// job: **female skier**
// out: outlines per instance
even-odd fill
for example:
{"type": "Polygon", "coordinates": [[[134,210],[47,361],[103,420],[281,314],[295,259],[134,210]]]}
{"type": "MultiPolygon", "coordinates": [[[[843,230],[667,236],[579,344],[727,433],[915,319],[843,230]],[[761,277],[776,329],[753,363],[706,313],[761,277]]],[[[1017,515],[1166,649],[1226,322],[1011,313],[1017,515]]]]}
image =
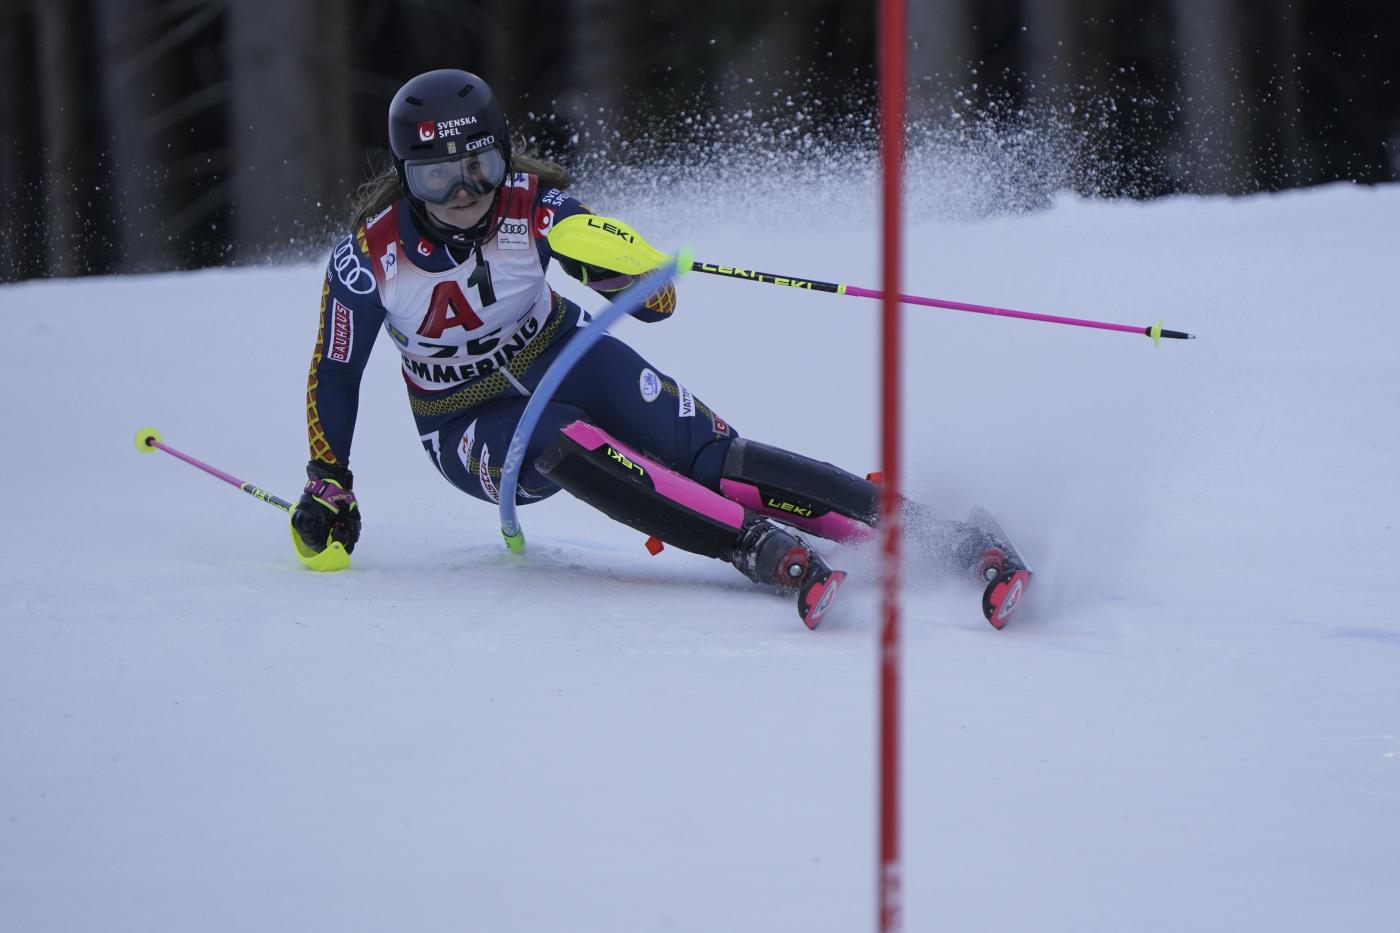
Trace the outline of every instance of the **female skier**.
{"type": "MultiPolygon", "coordinates": [[[[556,223],[590,211],[565,191],[569,176],[557,165],[514,153],[505,114],[486,82],[465,70],[444,69],[422,74],[405,83],[390,103],[387,129],[395,168],[363,187],[351,234],[337,245],[328,264],[306,398],[310,454],[308,482],[292,516],[293,528],[309,552],[318,552],[336,542],[353,551],[362,523],[348,466],[361,376],[381,325],[399,349],[408,398],[424,448],[447,481],[471,496],[497,503],[500,466],[527,400],[552,361],[587,317],[546,283],[545,270],[553,257],[570,275],[608,297],[632,283],[633,277],[552,251],[548,233],[556,223]]],[[[529,444],[518,482],[518,504],[538,501],[562,489],[658,541],[730,562],[754,582],[797,594],[800,617],[814,628],[843,580],[792,528],[843,541],[868,535],[878,513],[878,486],[829,465],[744,438],[679,382],[612,336],[604,336],[569,373],[549,404],[529,444]]],[[[944,549],[952,565],[993,576],[1016,564],[1014,553],[966,524],[946,523],[959,531],[944,549]]],[[[652,323],[672,316],[677,299],[670,285],[651,296],[634,317],[652,323]]]]}

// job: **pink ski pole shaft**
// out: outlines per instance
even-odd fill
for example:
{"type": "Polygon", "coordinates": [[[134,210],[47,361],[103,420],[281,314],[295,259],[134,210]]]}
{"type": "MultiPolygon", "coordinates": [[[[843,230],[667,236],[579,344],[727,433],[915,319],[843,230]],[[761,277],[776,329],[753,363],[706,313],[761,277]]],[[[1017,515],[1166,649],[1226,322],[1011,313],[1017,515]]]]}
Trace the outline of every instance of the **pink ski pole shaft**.
{"type": "MultiPolygon", "coordinates": [[[[1195,339],[1194,335],[1179,331],[1163,329],[1160,322],[1144,327],[1043,314],[913,295],[899,294],[897,298],[902,303],[1066,325],[1147,335],[1156,343],[1163,339],[1195,339]]],[[[692,266],[693,270],[726,277],[809,290],[883,300],[885,292],[860,287],[768,273],[695,261],[692,266]]]]}
{"type": "Polygon", "coordinates": [[[142,428],[135,437],[137,449],[144,453],[161,450],[229,484],[234,486],[258,499],[287,512],[292,511],[292,504],[252,484],[239,479],[217,468],[203,462],[164,443],[159,432],[152,428],[142,428]]]}

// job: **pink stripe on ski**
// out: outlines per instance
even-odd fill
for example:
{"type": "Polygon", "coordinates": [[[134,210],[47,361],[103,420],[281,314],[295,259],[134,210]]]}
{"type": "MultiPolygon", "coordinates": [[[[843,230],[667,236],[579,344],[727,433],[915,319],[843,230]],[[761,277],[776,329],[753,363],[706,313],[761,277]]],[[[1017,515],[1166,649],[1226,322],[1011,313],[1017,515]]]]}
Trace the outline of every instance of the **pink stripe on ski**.
{"type": "Polygon", "coordinates": [[[605,445],[610,446],[647,471],[657,492],[693,511],[739,530],[743,527],[745,514],[743,506],[656,462],[618,441],[602,429],[582,421],[575,421],[561,430],[564,434],[591,452],[605,445]]]}
{"type": "Polygon", "coordinates": [[[758,488],[748,483],[723,478],[721,482],[721,492],[730,499],[762,515],[774,517],[785,523],[826,539],[841,542],[861,541],[871,538],[874,533],[873,529],[859,522],[834,512],[816,517],[803,517],[792,512],[771,508],[766,505],[758,488]]]}

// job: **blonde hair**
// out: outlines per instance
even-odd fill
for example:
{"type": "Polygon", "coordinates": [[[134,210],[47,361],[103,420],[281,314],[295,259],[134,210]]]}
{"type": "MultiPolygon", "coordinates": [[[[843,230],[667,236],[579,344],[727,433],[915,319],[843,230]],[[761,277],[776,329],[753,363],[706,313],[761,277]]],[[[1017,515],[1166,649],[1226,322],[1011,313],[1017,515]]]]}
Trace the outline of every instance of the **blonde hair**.
{"type": "MultiPolygon", "coordinates": [[[[396,168],[391,162],[386,166],[371,167],[375,174],[357,188],[353,200],[353,227],[358,228],[390,206],[402,193],[396,168]]],[[[565,189],[574,181],[567,169],[555,162],[543,158],[526,148],[522,140],[517,140],[514,148],[519,152],[512,156],[512,171],[537,175],[543,188],[565,189]]]]}

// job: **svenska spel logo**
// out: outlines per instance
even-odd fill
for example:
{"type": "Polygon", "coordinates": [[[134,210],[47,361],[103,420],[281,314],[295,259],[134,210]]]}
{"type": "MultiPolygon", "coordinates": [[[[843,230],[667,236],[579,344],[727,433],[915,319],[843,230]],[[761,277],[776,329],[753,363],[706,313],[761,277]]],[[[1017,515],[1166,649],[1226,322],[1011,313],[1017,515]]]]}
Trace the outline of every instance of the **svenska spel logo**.
{"type": "Polygon", "coordinates": [[[436,129],[436,123],[433,121],[425,121],[418,124],[418,134],[421,142],[428,142],[434,140],[437,134],[436,129]]]}

